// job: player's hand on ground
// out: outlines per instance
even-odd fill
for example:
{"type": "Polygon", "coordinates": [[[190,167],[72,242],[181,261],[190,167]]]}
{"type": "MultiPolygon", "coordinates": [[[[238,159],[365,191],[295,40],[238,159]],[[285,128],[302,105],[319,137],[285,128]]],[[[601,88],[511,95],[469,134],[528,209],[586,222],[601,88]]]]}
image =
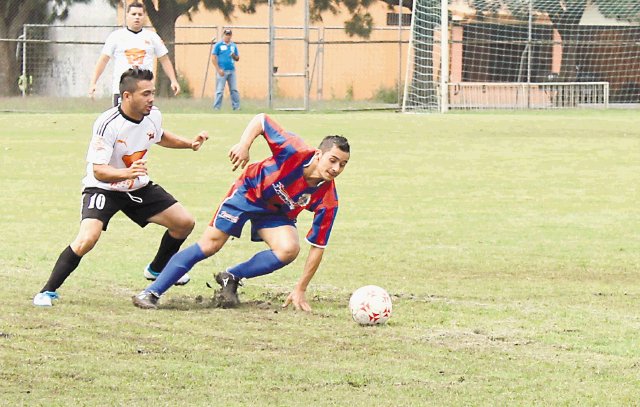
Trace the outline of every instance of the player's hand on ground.
{"type": "Polygon", "coordinates": [[[311,308],[306,299],[304,291],[294,290],[289,294],[282,307],[285,308],[292,304],[295,310],[301,310],[306,312],[310,312],[311,308]]]}
{"type": "Polygon", "coordinates": [[[181,88],[178,82],[171,82],[171,88],[174,94],[174,96],[176,96],[180,93],[181,89],[181,88]]]}
{"type": "Polygon", "coordinates": [[[135,161],[134,161],[131,166],[127,169],[129,173],[128,179],[134,179],[140,176],[144,176],[148,174],[147,167],[147,161],[144,159],[140,159],[135,161]]]}
{"type": "Polygon", "coordinates": [[[239,167],[242,169],[244,169],[250,158],[249,151],[246,147],[240,144],[235,144],[230,150],[228,155],[232,165],[232,171],[234,171],[239,167]]]}
{"type": "Polygon", "coordinates": [[[191,144],[191,147],[193,151],[198,151],[204,142],[208,140],[209,136],[207,131],[201,131],[198,135],[197,134],[191,144]]]}

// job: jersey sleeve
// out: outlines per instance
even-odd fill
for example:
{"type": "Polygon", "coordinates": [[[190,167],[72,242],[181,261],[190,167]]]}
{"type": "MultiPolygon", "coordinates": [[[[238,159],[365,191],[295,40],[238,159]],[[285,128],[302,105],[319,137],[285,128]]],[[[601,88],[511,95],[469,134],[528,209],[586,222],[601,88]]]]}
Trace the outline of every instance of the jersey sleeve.
{"type": "Polygon", "coordinates": [[[157,143],[161,141],[164,131],[162,127],[162,115],[159,109],[154,106],[151,111],[149,115],[149,119],[151,120],[154,125],[156,131],[152,142],[157,143]]]}
{"type": "Polygon", "coordinates": [[[158,58],[168,54],[168,50],[164,43],[157,33],[153,32],[152,31],[151,39],[154,49],[155,53],[158,58]]]}
{"type": "Polygon", "coordinates": [[[217,43],[216,43],[212,52],[212,55],[220,56],[220,42],[219,42],[217,43]]]}
{"type": "Polygon", "coordinates": [[[278,123],[265,114],[263,124],[263,134],[274,157],[278,161],[282,161],[302,151],[308,152],[309,148],[300,137],[283,129],[278,123]]]}
{"type": "Polygon", "coordinates": [[[117,44],[117,31],[112,31],[114,32],[110,33],[106,40],[101,53],[109,56],[113,58],[117,44]]]}
{"type": "Polygon", "coordinates": [[[92,137],[87,154],[86,162],[97,164],[109,164],[113,152],[116,139],[116,134],[108,124],[108,120],[102,116],[94,124],[92,137]]]}
{"type": "Polygon", "coordinates": [[[306,241],[312,245],[321,248],[326,248],[338,210],[338,203],[337,192],[334,184],[317,203],[315,203],[308,209],[314,212],[314,216],[311,229],[309,231],[306,237],[306,241]]]}

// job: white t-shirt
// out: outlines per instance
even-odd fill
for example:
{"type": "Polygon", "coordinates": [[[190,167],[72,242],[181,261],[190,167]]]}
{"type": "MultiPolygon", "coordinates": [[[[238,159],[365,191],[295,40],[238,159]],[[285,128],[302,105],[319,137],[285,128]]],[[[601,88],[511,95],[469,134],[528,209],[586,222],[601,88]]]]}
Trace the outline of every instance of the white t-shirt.
{"type": "Polygon", "coordinates": [[[122,28],[111,33],[108,37],[101,53],[109,56],[114,60],[113,81],[113,94],[119,94],[119,83],[122,73],[131,67],[136,66],[153,71],[154,63],[154,57],[161,57],[168,54],[168,50],[161,39],[155,32],[144,29],[135,33],[126,28],[122,28]]]}
{"type": "Polygon", "coordinates": [[[101,182],[95,178],[93,171],[93,164],[106,164],[119,169],[130,167],[133,162],[142,158],[147,158],[150,147],[161,140],[163,134],[161,113],[156,107],[152,108],[151,113],[139,122],[125,116],[118,107],[113,107],[102,114],[94,123],[92,139],[88,148],[86,176],[83,180],[84,187],[95,187],[115,191],[132,191],[146,186],[150,180],[148,175],[139,177],[133,180],[128,180],[112,183],[101,182]]]}

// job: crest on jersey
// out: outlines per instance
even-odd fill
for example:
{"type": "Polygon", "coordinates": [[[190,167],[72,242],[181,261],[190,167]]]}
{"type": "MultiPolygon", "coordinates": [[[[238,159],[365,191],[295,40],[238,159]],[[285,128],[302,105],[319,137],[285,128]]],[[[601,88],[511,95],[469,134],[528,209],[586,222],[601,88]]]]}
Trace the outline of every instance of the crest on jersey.
{"type": "Polygon", "coordinates": [[[311,198],[311,194],[307,193],[305,193],[300,196],[297,201],[297,205],[303,207],[309,204],[311,198]]]}
{"type": "Polygon", "coordinates": [[[129,64],[130,65],[142,65],[144,61],[144,58],[146,54],[146,51],[141,49],[136,48],[132,48],[124,51],[124,53],[126,57],[129,64]]]}
{"type": "Polygon", "coordinates": [[[149,131],[147,134],[149,140],[152,140],[154,137],[154,133],[153,131],[149,131]]]}

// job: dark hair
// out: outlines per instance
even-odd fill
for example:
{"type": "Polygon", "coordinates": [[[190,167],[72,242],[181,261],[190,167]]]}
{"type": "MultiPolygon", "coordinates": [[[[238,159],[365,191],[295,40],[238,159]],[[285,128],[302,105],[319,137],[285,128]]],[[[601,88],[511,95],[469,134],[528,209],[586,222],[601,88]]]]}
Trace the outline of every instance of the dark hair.
{"type": "Polygon", "coordinates": [[[350,146],[348,141],[345,137],[337,135],[331,135],[324,138],[320,144],[319,148],[323,153],[329,151],[334,145],[343,152],[350,153],[350,146]]]}
{"type": "Polygon", "coordinates": [[[143,3],[136,1],[134,1],[128,5],[126,10],[127,14],[131,9],[132,8],[142,8],[145,13],[147,12],[143,3]]]}
{"type": "Polygon", "coordinates": [[[143,80],[152,81],[154,76],[152,71],[144,69],[140,69],[136,67],[129,69],[122,74],[120,80],[119,89],[121,96],[126,91],[132,93],[137,89],[138,82],[143,80]]]}

